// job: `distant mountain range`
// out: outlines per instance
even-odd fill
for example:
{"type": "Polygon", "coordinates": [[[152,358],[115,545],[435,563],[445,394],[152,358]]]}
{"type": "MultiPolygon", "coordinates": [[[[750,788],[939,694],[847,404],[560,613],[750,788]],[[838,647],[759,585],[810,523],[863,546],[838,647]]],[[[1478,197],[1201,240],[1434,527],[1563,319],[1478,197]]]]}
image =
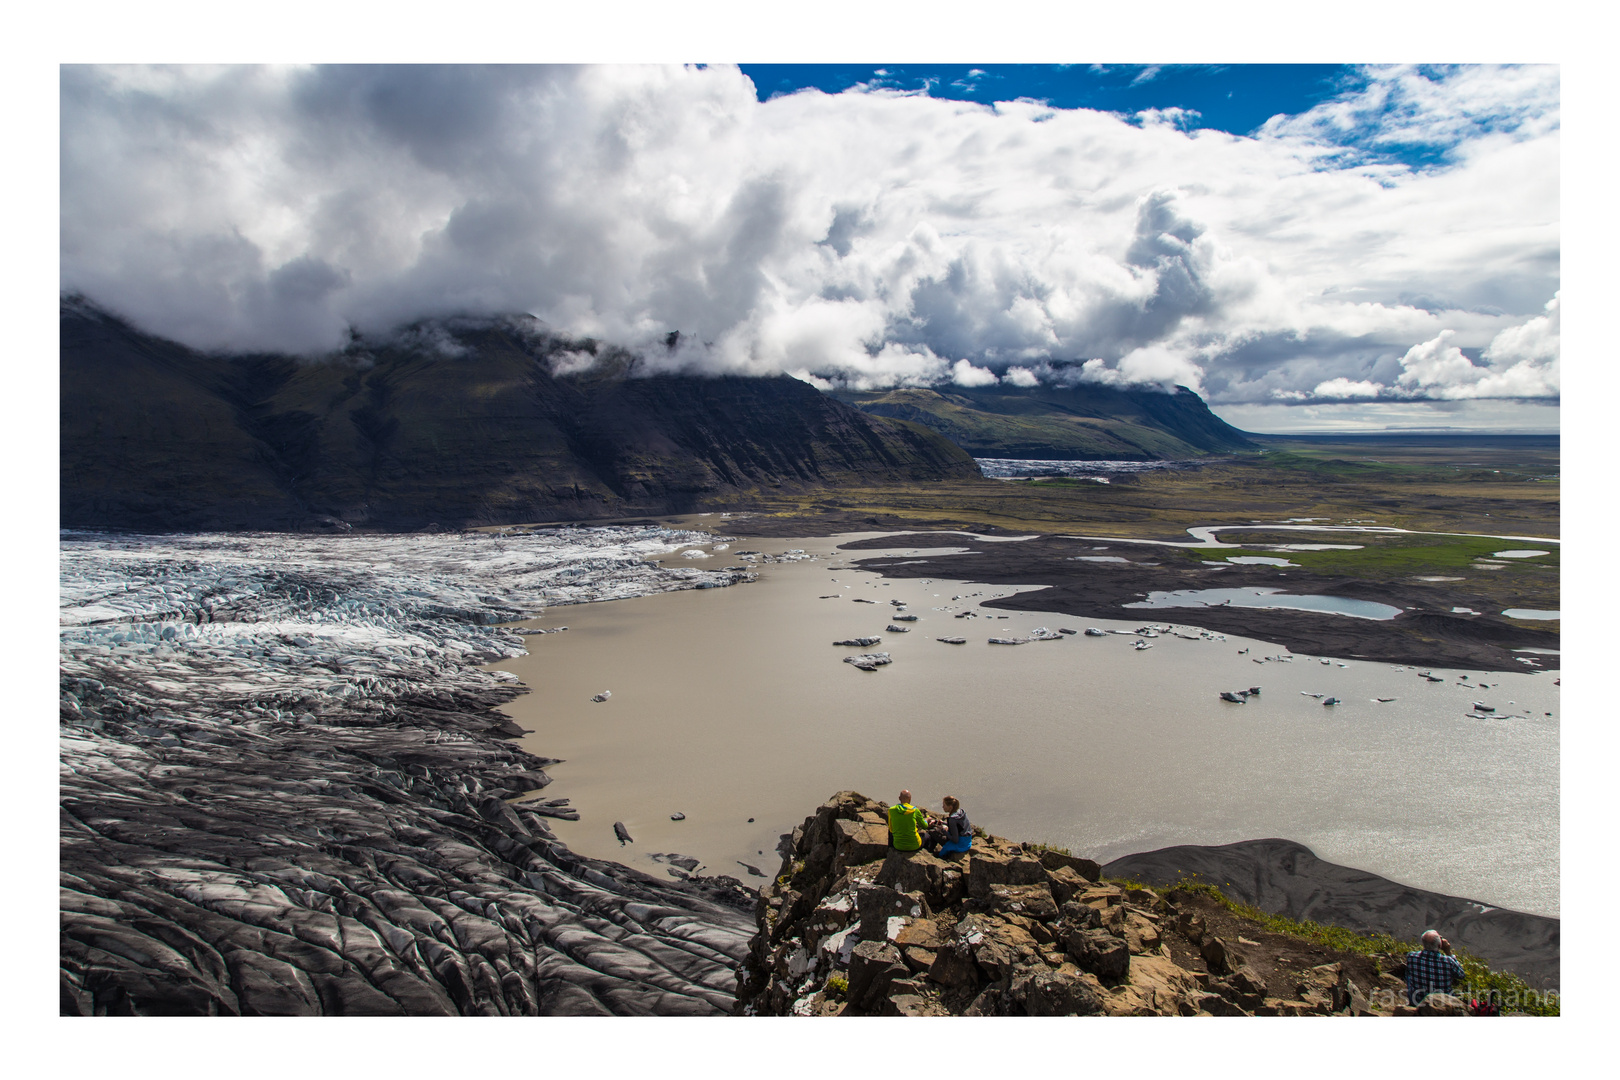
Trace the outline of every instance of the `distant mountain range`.
{"type": "Polygon", "coordinates": [[[379,341],[356,339],[344,352],[311,361],[270,354],[211,355],[147,333],[77,297],[61,310],[61,525],[157,530],[452,527],[690,512],[766,493],[977,478],[974,456],[1148,459],[1247,449],[1252,445],[1185,389],[1174,394],[1089,387],[826,394],[792,377],[642,375],[640,358],[615,347],[554,337],[529,317],[448,319],[417,324],[379,341]]]}
{"type": "Polygon", "coordinates": [[[1154,460],[1258,449],[1242,432],[1216,417],[1198,395],[1181,386],[1173,394],[1151,389],[1120,389],[1089,383],[1066,386],[1011,387],[1005,384],[981,388],[901,389],[873,392],[835,392],[835,396],[870,414],[915,422],[942,434],[977,457],[1049,459],[1154,460]]]}
{"type": "Polygon", "coordinates": [[[363,527],[402,529],[687,512],[718,496],[825,486],[974,478],[980,474],[969,454],[925,427],[864,414],[791,377],[631,377],[637,360],[622,351],[548,337],[520,320],[452,320],[419,326],[385,344],[358,343],[342,354],[311,363],[274,355],[208,355],[142,332],[83,301],[66,301],[61,314],[61,524],[145,529],[363,527]]]}

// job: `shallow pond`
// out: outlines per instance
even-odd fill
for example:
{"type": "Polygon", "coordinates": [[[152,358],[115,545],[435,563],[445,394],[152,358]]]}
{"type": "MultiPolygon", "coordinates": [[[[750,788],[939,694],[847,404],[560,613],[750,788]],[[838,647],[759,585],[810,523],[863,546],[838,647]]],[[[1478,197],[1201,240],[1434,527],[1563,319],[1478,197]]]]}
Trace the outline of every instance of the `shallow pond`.
{"type": "Polygon", "coordinates": [[[1442,670],[1433,683],[1412,668],[1357,661],[1255,661],[1284,652],[1273,642],[1196,634],[1196,611],[1171,616],[1178,628],[1136,652],[1130,636],[1070,636],[1013,647],[988,645],[990,636],[1028,636],[1036,627],[1131,630],[1140,624],[981,608],[984,600],[1025,590],[943,579],[889,581],[846,565],[884,552],[835,553],[835,539],[746,542],[771,554],[802,547],[822,560],[762,565],[756,584],[554,609],[531,626],[568,625],[569,632],[527,638],[532,655],[500,664],[535,690],[509,705],[532,752],[565,759],[538,798],[571,798],[583,819],[553,822],[559,836],[582,854],[617,859],[664,877],[651,854],[678,852],[756,884],[740,862],[774,874],[776,839],[840,788],[891,800],[903,785],[933,809],[945,793],[958,794],[973,821],[1003,836],[1054,843],[1101,860],[1173,844],[1218,844],[1269,836],[1295,838],[1327,859],[1423,887],[1547,915],[1559,911],[1559,691],[1551,673],[1524,670],[1476,677],[1489,691],[1442,670]],[[846,654],[889,651],[894,663],[867,673],[841,661],[846,654]],[[906,600],[912,633],[887,634],[893,599],[906,600]],[[1242,705],[1220,701],[1218,692],[1258,685],[1264,693],[1242,705]],[[1495,705],[1503,717],[1468,720],[1474,699],[1495,705]],[[883,640],[871,648],[839,648],[830,643],[867,634],[883,640]],[[623,848],[613,838],[612,822],[623,821],[636,842],[623,848]],[[1336,696],[1344,703],[1328,708],[1308,693],[1336,696]]]}
{"type": "Polygon", "coordinates": [[[1558,621],[1562,618],[1560,611],[1554,610],[1528,609],[1507,609],[1502,612],[1505,617],[1527,620],[1539,620],[1558,621]]]}
{"type": "Polygon", "coordinates": [[[1189,608],[1219,606],[1290,609],[1338,614],[1352,617],[1382,620],[1394,618],[1403,609],[1374,602],[1322,595],[1300,594],[1285,594],[1274,588],[1213,588],[1207,589],[1150,592],[1146,600],[1123,605],[1127,608],[1155,609],[1160,608],[1189,608]]]}

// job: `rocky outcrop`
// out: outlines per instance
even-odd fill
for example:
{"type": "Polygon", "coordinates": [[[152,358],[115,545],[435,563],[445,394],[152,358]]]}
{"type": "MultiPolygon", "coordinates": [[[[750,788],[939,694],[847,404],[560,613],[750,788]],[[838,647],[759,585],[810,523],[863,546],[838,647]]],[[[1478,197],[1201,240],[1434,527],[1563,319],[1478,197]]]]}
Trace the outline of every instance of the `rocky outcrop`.
{"type": "Polygon", "coordinates": [[[526,319],[447,320],[423,325],[310,362],[283,356],[206,354],[148,335],[83,301],[64,301],[61,317],[60,471],[61,525],[170,531],[184,529],[404,529],[587,519],[649,513],[683,513],[768,491],[811,491],[832,484],[905,482],[980,476],[969,454],[926,427],[869,416],[794,378],[653,375],[636,356],[589,342],[561,341],[526,319]]]}
{"type": "Polygon", "coordinates": [[[1202,990],[1195,975],[1171,962],[1160,946],[1159,924],[1170,911],[1161,899],[1098,883],[1100,867],[1091,861],[981,835],[969,854],[941,857],[887,848],[886,806],[849,791],[837,794],[792,832],[779,876],[761,889],[748,961],[739,976],[738,1011],[750,1015],[1190,1015],[1198,1012],[1202,990]]]}
{"type": "Polygon", "coordinates": [[[1130,887],[1104,878],[1097,862],[991,835],[977,835],[970,852],[941,858],[925,852],[896,852],[887,846],[886,805],[845,790],[825,802],[783,841],[779,875],[761,888],[755,911],[756,930],[739,977],[736,1011],[742,1015],[1004,1016],[1409,1015],[1396,957],[1348,954],[1267,931],[1198,893],[1130,887]]]}

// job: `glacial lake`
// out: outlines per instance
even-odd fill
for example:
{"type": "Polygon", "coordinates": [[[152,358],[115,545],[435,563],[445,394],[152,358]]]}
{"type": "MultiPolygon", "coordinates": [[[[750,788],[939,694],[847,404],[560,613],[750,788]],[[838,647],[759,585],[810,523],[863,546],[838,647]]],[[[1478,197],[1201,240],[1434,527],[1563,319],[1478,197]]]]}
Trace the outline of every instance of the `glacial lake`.
{"type": "Polygon", "coordinates": [[[531,655],[499,664],[534,689],[505,709],[531,733],[522,743],[536,754],[565,759],[538,799],[570,798],[582,820],[552,822],[559,836],[577,851],[665,875],[653,853],[679,853],[700,859],[707,869],[758,884],[739,862],[774,874],[777,838],[840,788],[892,800],[903,785],[929,808],[956,793],[974,822],[1000,835],[1057,844],[1100,860],[1174,844],[1219,844],[1263,837],[1294,838],[1328,859],[1414,885],[1543,915],[1559,914],[1559,700],[1554,657],[1542,657],[1549,670],[1482,674],[1434,669],[1435,683],[1400,665],[1306,657],[1256,663],[1286,650],[1255,638],[1198,638],[1196,609],[1160,609],[1132,623],[980,608],[982,600],[1026,590],[940,579],[891,581],[847,567],[851,559],[917,553],[900,536],[890,551],[835,552],[835,543],[868,535],[737,542],[704,565],[736,564],[736,550],[806,551],[818,560],[761,565],[757,583],[552,609],[527,625],[570,630],[527,639],[531,655]],[[1195,640],[1164,634],[1137,652],[1130,636],[1071,636],[1012,647],[987,645],[988,636],[1025,636],[1036,627],[1131,630],[1148,622],[1175,626],[1195,640]],[[866,673],[842,662],[846,654],[889,651],[894,663],[866,673]],[[887,633],[893,599],[906,600],[910,633],[887,633]],[[1221,701],[1217,693],[1259,685],[1263,694],[1242,705],[1221,701]],[[883,640],[869,649],[834,647],[830,642],[870,634],[883,640]],[[1476,699],[1495,705],[1500,717],[1467,719],[1476,699]],[[623,820],[635,843],[616,843],[613,822],[623,820]],[[1308,693],[1336,696],[1344,703],[1328,708],[1308,693]],[[934,639],[955,634],[968,639],[955,647],[934,639]]]}

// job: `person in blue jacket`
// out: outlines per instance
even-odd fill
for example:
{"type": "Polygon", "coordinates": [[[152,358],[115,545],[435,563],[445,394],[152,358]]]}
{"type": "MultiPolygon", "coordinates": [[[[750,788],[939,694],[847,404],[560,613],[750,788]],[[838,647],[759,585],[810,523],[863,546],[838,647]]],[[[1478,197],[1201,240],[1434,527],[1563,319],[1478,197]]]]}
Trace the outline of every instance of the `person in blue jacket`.
{"type": "Polygon", "coordinates": [[[936,824],[929,829],[927,840],[929,850],[938,855],[966,852],[970,849],[972,837],[972,827],[957,798],[947,794],[942,801],[942,808],[947,815],[943,824],[936,824]]]}

